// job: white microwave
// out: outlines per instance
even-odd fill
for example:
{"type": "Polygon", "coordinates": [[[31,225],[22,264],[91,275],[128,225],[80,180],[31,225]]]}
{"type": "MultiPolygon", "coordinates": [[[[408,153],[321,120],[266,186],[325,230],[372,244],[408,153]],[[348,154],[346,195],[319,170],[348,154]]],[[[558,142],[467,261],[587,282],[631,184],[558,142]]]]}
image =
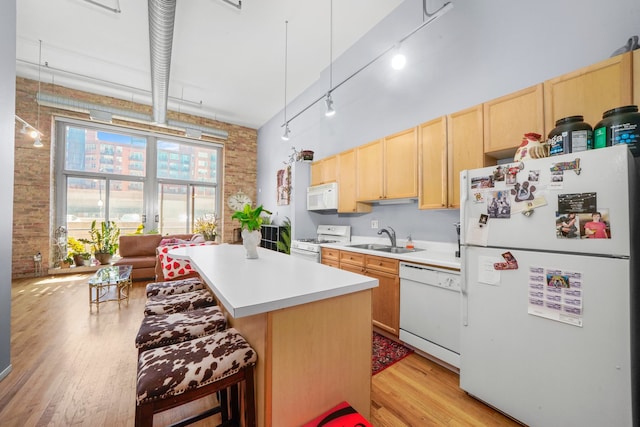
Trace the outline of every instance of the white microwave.
{"type": "Polygon", "coordinates": [[[308,187],[307,192],[307,209],[311,211],[332,210],[337,210],[338,206],[338,190],[337,183],[330,183],[308,187]]]}

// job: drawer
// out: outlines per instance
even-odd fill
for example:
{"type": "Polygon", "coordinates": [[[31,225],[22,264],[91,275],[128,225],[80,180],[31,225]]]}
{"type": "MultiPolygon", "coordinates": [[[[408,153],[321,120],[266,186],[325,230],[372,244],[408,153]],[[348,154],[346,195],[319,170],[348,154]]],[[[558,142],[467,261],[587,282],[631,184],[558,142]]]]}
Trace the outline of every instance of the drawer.
{"type": "Polygon", "coordinates": [[[365,266],[367,270],[374,270],[391,273],[392,274],[398,274],[399,260],[390,258],[368,255],[366,257],[366,262],[365,266]]]}
{"type": "Polygon", "coordinates": [[[325,265],[330,266],[335,268],[339,268],[339,261],[337,260],[326,258],[325,259],[323,255],[323,259],[321,261],[322,264],[325,265]]]}
{"type": "Polygon", "coordinates": [[[354,265],[365,266],[365,255],[360,253],[353,252],[347,251],[340,251],[340,263],[348,263],[354,265]]]}
{"type": "Polygon", "coordinates": [[[332,260],[339,261],[340,257],[339,258],[340,250],[332,248],[321,248],[321,257],[322,261],[327,260],[332,260]]]}

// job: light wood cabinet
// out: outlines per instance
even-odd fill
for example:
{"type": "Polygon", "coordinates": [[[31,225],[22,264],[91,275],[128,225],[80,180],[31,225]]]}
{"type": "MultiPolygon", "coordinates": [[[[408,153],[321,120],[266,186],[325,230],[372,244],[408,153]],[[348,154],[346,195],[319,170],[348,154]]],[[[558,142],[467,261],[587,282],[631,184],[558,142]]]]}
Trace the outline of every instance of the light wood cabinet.
{"type": "Polygon", "coordinates": [[[383,197],[388,199],[405,198],[414,198],[418,196],[418,169],[417,146],[418,140],[416,127],[397,133],[384,138],[384,192],[383,197]]]}
{"type": "Polygon", "coordinates": [[[337,178],[337,156],[330,156],[315,162],[312,162],[311,167],[311,185],[318,185],[332,182],[336,182],[337,178]]]}
{"type": "Polygon", "coordinates": [[[382,199],[414,198],[418,196],[418,186],[417,173],[418,169],[417,152],[417,127],[415,127],[386,137],[377,141],[357,147],[356,167],[357,171],[357,201],[374,201],[382,199]]]}
{"type": "Polygon", "coordinates": [[[632,52],[628,52],[549,80],[544,82],[545,126],[550,132],[554,127],[557,120],[569,116],[580,115],[584,116],[584,121],[594,127],[602,118],[602,114],[606,111],[614,108],[631,104],[632,98],[632,52]]]}
{"type": "Polygon", "coordinates": [[[357,201],[372,201],[381,199],[383,196],[383,146],[384,140],[381,139],[376,141],[359,146],[356,149],[357,201]]]}
{"type": "Polygon", "coordinates": [[[378,287],[372,290],[372,313],[373,325],[395,336],[399,336],[399,300],[400,294],[398,268],[400,262],[396,259],[365,254],[348,251],[339,251],[340,264],[339,268],[345,270],[364,275],[378,279],[379,283],[378,287]]]}
{"type": "Polygon", "coordinates": [[[632,64],[633,70],[633,104],[640,106],[640,49],[633,51],[633,66],[632,64]]]}
{"type": "Polygon", "coordinates": [[[339,195],[338,204],[338,213],[344,213],[369,212],[372,210],[371,205],[356,202],[357,188],[356,153],[356,149],[352,149],[338,154],[337,171],[338,191],[339,195]]]}
{"type": "Polygon", "coordinates": [[[365,259],[365,275],[378,279],[379,283],[378,287],[372,289],[372,313],[373,325],[395,336],[399,336],[399,302],[400,294],[398,268],[399,263],[396,259],[367,255],[365,259]]]}
{"type": "Polygon", "coordinates": [[[330,248],[326,248],[322,247],[321,250],[321,263],[332,267],[339,268],[339,257],[340,251],[336,249],[330,248]]]}
{"type": "Polygon", "coordinates": [[[418,203],[419,209],[441,209],[447,207],[447,133],[446,116],[418,125],[419,131],[418,156],[419,162],[418,174],[419,178],[419,194],[418,203]]]}
{"type": "Polygon", "coordinates": [[[448,154],[448,207],[453,208],[459,208],[460,204],[460,174],[461,170],[480,168],[484,166],[483,133],[483,108],[481,104],[476,106],[447,116],[448,154]]]}
{"type": "Polygon", "coordinates": [[[484,152],[488,155],[497,159],[502,159],[512,157],[519,146],[525,133],[535,132],[546,138],[544,123],[544,110],[543,83],[536,85],[493,100],[483,104],[484,134],[484,152]]]}

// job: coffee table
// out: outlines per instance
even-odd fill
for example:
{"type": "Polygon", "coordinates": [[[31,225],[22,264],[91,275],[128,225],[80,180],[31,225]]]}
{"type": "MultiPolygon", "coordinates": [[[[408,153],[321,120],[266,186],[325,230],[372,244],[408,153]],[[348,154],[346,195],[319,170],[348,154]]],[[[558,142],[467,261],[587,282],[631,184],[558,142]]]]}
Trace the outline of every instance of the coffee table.
{"type": "Polygon", "coordinates": [[[117,301],[120,308],[121,301],[126,300],[128,305],[130,292],[132,285],[131,277],[132,265],[121,265],[117,266],[108,266],[98,269],[95,274],[88,279],[90,310],[95,303],[98,314],[100,304],[109,301],[117,301]]]}

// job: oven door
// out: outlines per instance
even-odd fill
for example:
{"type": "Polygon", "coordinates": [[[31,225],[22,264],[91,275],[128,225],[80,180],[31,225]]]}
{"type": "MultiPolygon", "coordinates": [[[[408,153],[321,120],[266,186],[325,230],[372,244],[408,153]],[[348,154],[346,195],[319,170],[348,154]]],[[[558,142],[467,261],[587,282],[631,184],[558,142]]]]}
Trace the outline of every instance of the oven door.
{"type": "Polygon", "coordinates": [[[308,251],[291,247],[290,250],[290,255],[299,258],[305,259],[314,262],[319,263],[320,261],[320,254],[321,253],[317,252],[308,251]]]}

